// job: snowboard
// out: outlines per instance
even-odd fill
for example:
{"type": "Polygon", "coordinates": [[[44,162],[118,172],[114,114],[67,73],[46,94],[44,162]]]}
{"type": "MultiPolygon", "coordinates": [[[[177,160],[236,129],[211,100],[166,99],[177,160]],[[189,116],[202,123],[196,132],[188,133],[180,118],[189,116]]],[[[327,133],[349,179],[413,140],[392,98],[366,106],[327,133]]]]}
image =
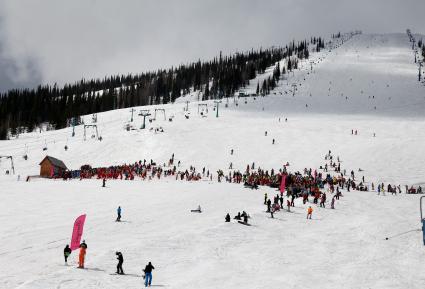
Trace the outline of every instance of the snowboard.
{"type": "Polygon", "coordinates": [[[238,221],[238,223],[248,226],[251,226],[251,224],[243,222],[244,221],[238,221]]]}

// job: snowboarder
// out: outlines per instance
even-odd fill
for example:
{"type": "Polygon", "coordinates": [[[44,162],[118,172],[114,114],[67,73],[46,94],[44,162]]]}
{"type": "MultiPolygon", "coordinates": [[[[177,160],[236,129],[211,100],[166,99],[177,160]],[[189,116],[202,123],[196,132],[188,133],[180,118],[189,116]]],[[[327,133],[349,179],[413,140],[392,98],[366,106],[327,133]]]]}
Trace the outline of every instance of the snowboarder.
{"type": "Polygon", "coordinates": [[[84,268],[85,254],[86,256],[87,244],[86,245],[85,240],[83,240],[79,247],[80,248],[79,257],[79,264],[78,268],[84,268]]]}
{"type": "Polygon", "coordinates": [[[150,261],[145,267],[145,269],[143,270],[145,274],[145,287],[149,286],[147,285],[151,286],[152,278],[152,270],[155,269],[153,265],[152,265],[150,261]]]}
{"type": "Polygon", "coordinates": [[[307,219],[311,219],[312,215],[313,209],[310,205],[307,211],[307,219]]]}
{"type": "Polygon", "coordinates": [[[115,273],[120,274],[124,274],[122,267],[123,261],[124,261],[123,256],[121,252],[116,252],[116,254],[118,262],[117,267],[117,272],[115,273]]]}
{"type": "Polygon", "coordinates": [[[229,214],[228,212],[225,218],[225,222],[230,222],[230,218],[231,219],[229,214]]]}
{"type": "Polygon", "coordinates": [[[71,253],[72,252],[68,244],[67,244],[65,248],[64,249],[64,257],[66,266],[68,264],[67,261],[67,260],[71,253]]]}

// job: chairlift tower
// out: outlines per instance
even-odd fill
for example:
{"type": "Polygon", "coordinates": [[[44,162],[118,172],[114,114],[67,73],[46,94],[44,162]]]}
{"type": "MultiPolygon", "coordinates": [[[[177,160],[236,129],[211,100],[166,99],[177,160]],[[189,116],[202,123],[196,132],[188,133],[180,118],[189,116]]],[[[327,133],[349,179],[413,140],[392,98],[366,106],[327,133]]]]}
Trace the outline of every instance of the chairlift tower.
{"type": "Polygon", "coordinates": [[[146,117],[151,115],[149,110],[141,110],[139,114],[139,116],[142,116],[143,118],[143,123],[141,127],[139,128],[141,129],[145,129],[146,127],[146,117]]]}
{"type": "Polygon", "coordinates": [[[221,99],[220,101],[214,101],[214,102],[216,105],[216,117],[218,118],[219,117],[218,112],[219,114],[219,104],[221,103],[221,99]]]}
{"type": "Polygon", "coordinates": [[[72,137],[76,136],[75,135],[75,123],[76,121],[74,116],[71,121],[72,121],[72,128],[73,126],[72,137]]]}
{"type": "Polygon", "coordinates": [[[135,111],[135,109],[133,108],[130,110],[131,114],[131,118],[130,122],[133,122],[133,114],[135,111]]]}

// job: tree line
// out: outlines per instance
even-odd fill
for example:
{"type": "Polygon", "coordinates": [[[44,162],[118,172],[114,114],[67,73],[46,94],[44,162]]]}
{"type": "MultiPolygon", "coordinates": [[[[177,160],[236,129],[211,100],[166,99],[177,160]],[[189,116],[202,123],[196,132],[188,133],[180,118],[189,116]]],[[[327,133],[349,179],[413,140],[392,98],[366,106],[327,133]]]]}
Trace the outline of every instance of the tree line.
{"type": "Polygon", "coordinates": [[[298,67],[298,59],[309,58],[309,46],[312,46],[311,50],[319,51],[326,45],[322,38],[313,37],[308,41],[297,42],[293,41],[284,47],[274,47],[267,49],[253,50],[228,56],[220,55],[209,61],[200,61],[160,70],[134,74],[108,76],[101,79],[81,80],[72,84],[65,84],[62,88],[57,85],[40,85],[33,89],[14,89],[0,95],[0,139],[5,139],[23,132],[32,131],[41,125],[46,123],[53,129],[59,129],[70,125],[70,119],[82,115],[135,106],[172,103],[179,97],[194,91],[202,91],[202,100],[217,99],[232,96],[239,89],[244,87],[259,74],[264,73],[267,68],[275,65],[273,75],[257,86],[257,94],[268,94],[277,84],[282,74],[298,67]],[[286,67],[280,67],[278,62],[285,59],[286,67]]]}

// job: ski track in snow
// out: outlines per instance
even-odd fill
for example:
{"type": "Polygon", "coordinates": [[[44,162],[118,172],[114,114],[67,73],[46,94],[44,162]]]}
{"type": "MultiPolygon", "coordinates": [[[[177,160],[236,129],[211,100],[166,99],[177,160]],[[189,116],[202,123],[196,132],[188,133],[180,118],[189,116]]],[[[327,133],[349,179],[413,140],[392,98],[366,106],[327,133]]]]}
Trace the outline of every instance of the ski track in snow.
{"type": "MultiPolygon", "coordinates": [[[[217,119],[211,101],[207,118],[197,115],[198,101],[189,103],[190,119],[184,119],[185,99],[195,100],[197,96],[195,92],[171,105],[163,105],[168,116],[175,115],[173,122],[158,120],[147,124],[147,130],[124,131],[124,126],[130,119],[129,109],[98,113],[98,129],[103,138],[102,142],[91,139],[89,130],[87,141],[83,141],[83,127],[76,127],[76,136],[71,138],[71,129],[23,134],[17,139],[0,142],[0,153],[14,155],[16,176],[4,176],[4,171],[10,167],[3,159],[0,165],[1,174],[0,207],[0,261],[3,265],[0,275],[0,289],[139,288],[143,286],[143,278],[109,275],[116,270],[115,250],[124,252],[124,272],[139,276],[148,260],[154,263],[153,284],[160,287],[173,288],[344,288],[424,288],[425,254],[419,220],[418,195],[379,196],[372,192],[343,192],[344,197],[337,201],[335,210],[314,207],[313,220],[305,220],[307,204],[298,199],[292,212],[278,212],[273,220],[264,212],[263,193],[276,194],[275,190],[266,187],[252,192],[241,185],[201,181],[196,183],[178,182],[172,178],[150,181],[107,181],[107,188],[101,188],[100,180],[35,180],[24,182],[26,175],[38,175],[38,164],[46,154],[62,159],[68,167],[76,169],[87,163],[95,167],[121,164],[145,159],[166,163],[173,152],[184,168],[194,165],[198,170],[205,166],[213,172],[222,168],[226,174],[230,162],[240,171],[252,162],[264,169],[279,168],[288,161],[292,172],[307,167],[317,168],[324,163],[324,155],[330,150],[342,159],[342,168],[355,171],[359,178],[363,173],[367,182],[416,185],[425,184],[425,87],[417,81],[417,70],[407,36],[403,34],[357,35],[336,49],[312,54],[311,59],[300,63],[300,69],[289,74],[269,96],[241,99],[222,100],[217,119]],[[83,212],[88,214],[83,238],[88,242],[86,270],[76,270],[78,253],[73,251],[68,266],[63,265],[62,249],[69,240],[74,219],[83,212]],[[242,226],[236,222],[224,223],[224,216],[228,212],[233,216],[243,209],[251,214],[252,227],[242,226]],[[123,209],[123,222],[115,223],[115,209],[120,204],[123,209]],[[199,203],[205,211],[201,214],[189,213],[199,203]],[[165,132],[156,134],[148,128],[162,126],[165,132]],[[298,85],[294,97],[291,91],[293,82],[298,85]],[[351,135],[351,129],[358,130],[359,136],[351,135]],[[315,62],[312,72],[309,65],[311,60],[315,62]],[[26,162],[22,157],[26,152],[29,158],[26,162]],[[48,152],[42,150],[46,141],[48,152]],[[15,181],[18,173],[22,181],[15,181]]],[[[257,83],[272,73],[271,68],[243,90],[249,93],[255,91],[257,83]]],[[[133,125],[140,128],[142,119],[136,115],[133,125]]]]}

